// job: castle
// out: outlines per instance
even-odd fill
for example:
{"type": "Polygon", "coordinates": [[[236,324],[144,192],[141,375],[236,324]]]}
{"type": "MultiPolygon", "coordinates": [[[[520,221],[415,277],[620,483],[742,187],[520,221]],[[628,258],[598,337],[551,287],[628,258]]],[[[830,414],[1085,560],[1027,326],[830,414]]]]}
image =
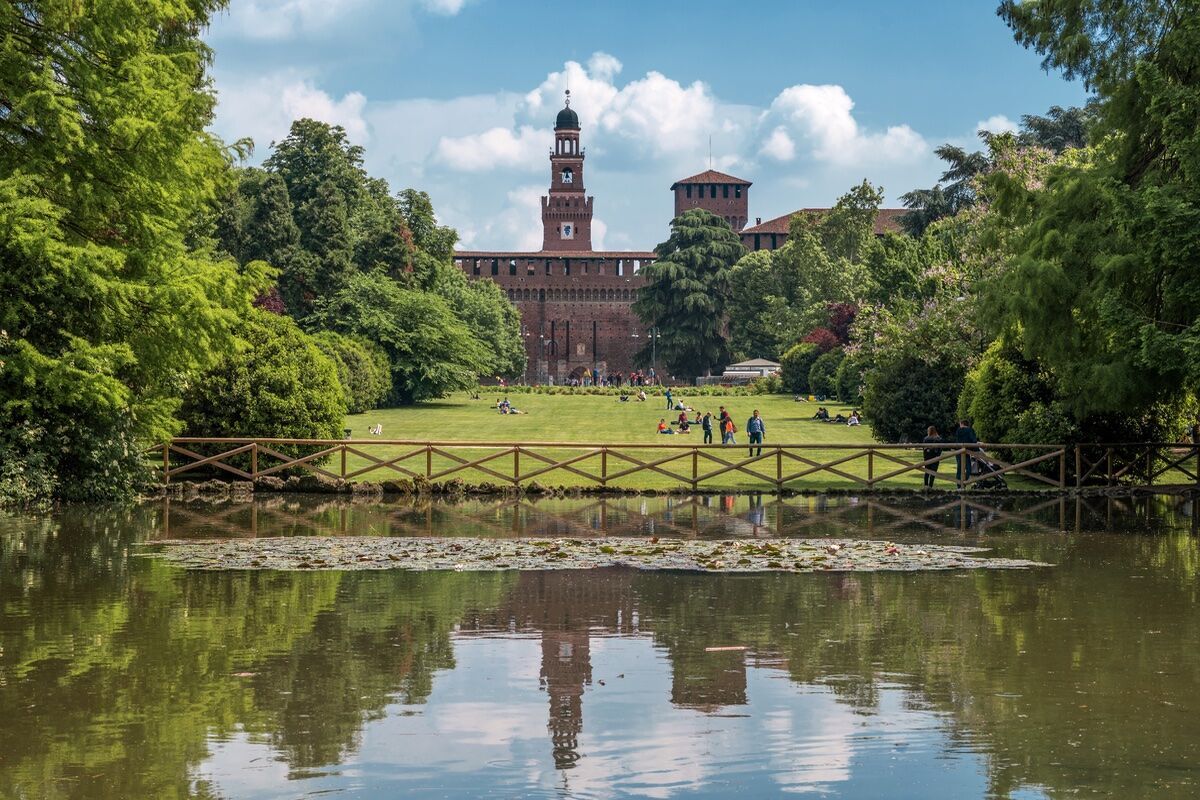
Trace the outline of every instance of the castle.
{"type": "MultiPolygon", "coordinates": [[[[592,248],[593,197],[586,195],[584,179],[585,149],[581,146],[578,114],[570,107],[569,92],[567,102],[556,118],[553,147],[550,152],[550,189],[541,202],[543,245],[537,252],[485,251],[455,251],[455,264],[471,278],[489,277],[501,287],[520,312],[528,365],[524,379],[534,383],[563,383],[597,369],[601,374],[628,373],[634,369],[633,356],[648,342],[651,331],[634,314],[631,307],[643,282],[639,270],[655,259],[654,251],[597,251],[592,248]]],[[[751,182],[710,169],[673,183],[675,217],[692,208],[704,208],[729,223],[748,251],[779,248],[787,239],[789,218],[800,212],[821,213],[827,209],[803,209],[747,227],[751,182]]],[[[881,209],[876,222],[876,234],[899,230],[898,219],[907,209],[881,209]]]]}

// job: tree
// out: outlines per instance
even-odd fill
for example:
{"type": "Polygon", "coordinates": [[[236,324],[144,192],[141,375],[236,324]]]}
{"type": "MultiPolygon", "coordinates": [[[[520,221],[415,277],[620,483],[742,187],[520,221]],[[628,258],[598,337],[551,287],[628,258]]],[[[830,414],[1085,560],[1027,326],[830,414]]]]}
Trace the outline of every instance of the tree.
{"type": "Polygon", "coordinates": [[[863,410],[871,425],[872,435],[881,442],[920,442],[928,425],[936,425],[941,430],[949,430],[955,414],[957,399],[963,383],[964,370],[961,366],[945,361],[929,362],[913,356],[904,356],[877,364],[867,375],[864,393],[863,410]]]}
{"type": "MultiPolygon", "coordinates": [[[[837,371],[844,357],[844,352],[840,347],[824,353],[815,360],[809,370],[808,379],[809,390],[814,394],[829,397],[837,395],[837,371]]],[[[845,397],[840,397],[844,401],[849,399],[845,397]]]]}
{"type": "Polygon", "coordinates": [[[228,354],[213,368],[189,383],[184,392],[181,413],[188,434],[198,436],[244,436],[290,438],[336,438],[341,433],[346,403],[335,365],[290,318],[255,309],[240,325],[237,332],[243,343],[237,351],[228,354]]]}
{"type": "Polygon", "coordinates": [[[812,366],[822,353],[818,346],[812,343],[798,343],[791,348],[781,357],[781,377],[784,387],[788,392],[805,394],[810,393],[809,376],[812,366]]]}
{"type": "Polygon", "coordinates": [[[238,266],[217,256],[206,242],[192,243],[196,224],[228,189],[234,153],[207,132],[215,102],[205,75],[210,53],[198,34],[222,2],[146,0],[134,14],[123,5],[10,3],[0,6],[0,80],[0,140],[0,373],[0,422],[6,463],[39,459],[61,498],[111,500],[131,493],[140,470],[140,442],[163,439],[179,429],[177,387],[180,377],[209,366],[232,342],[231,330],[269,280],[264,264],[238,266]]]}
{"type": "Polygon", "coordinates": [[[444,300],[432,294],[403,288],[382,273],[352,275],[344,289],[318,302],[311,321],[319,327],[362,337],[381,346],[388,353],[392,374],[390,401],[404,404],[445,396],[448,392],[477,387],[478,376],[486,373],[490,363],[487,351],[472,335],[470,330],[453,312],[444,300]]]}
{"type": "MultiPolygon", "coordinates": [[[[1055,375],[1075,417],[1120,412],[1138,415],[1157,402],[1194,395],[1200,386],[1200,273],[1194,266],[1200,247],[1200,157],[1200,36],[1195,3],[1145,2],[1113,13],[1112,4],[1098,0],[1075,2],[1001,3],[1000,14],[1012,27],[1017,40],[1045,55],[1044,65],[1083,79],[1097,94],[1095,130],[1103,134],[1092,148],[1070,151],[1046,170],[1042,180],[1030,183],[999,174],[992,181],[1005,222],[1015,231],[1007,264],[986,297],[988,309],[1000,325],[1020,326],[1027,353],[1055,375]]],[[[1003,153],[1012,155],[1013,143],[1005,142],[1003,153]]]]}
{"type": "Polygon", "coordinates": [[[308,118],[303,118],[292,122],[287,138],[272,144],[273,154],[264,161],[265,169],[280,175],[285,183],[294,208],[298,209],[318,197],[323,187],[340,197],[347,208],[355,206],[362,193],[366,179],[362,166],[364,151],[361,146],[351,144],[344,128],[308,118]]]}
{"type": "MultiPolygon", "coordinates": [[[[901,200],[910,212],[900,218],[901,224],[909,235],[920,236],[929,225],[939,219],[954,215],[977,202],[976,179],[989,169],[989,160],[982,151],[969,152],[962,147],[950,144],[943,144],[934,151],[947,165],[940,178],[939,183],[930,189],[912,191],[902,195],[901,200]]],[[[989,132],[983,131],[980,135],[986,140],[989,132]]]]}
{"type": "Polygon", "coordinates": [[[1070,148],[1082,148],[1088,144],[1088,127],[1093,124],[1096,109],[1095,101],[1090,101],[1085,108],[1075,107],[1065,108],[1055,105],[1050,108],[1045,116],[1022,115],[1022,131],[1018,138],[1020,145],[1043,147],[1059,154],[1070,148]]]}
{"type": "Polygon", "coordinates": [[[387,355],[378,345],[362,339],[357,339],[331,331],[320,331],[312,336],[313,343],[335,364],[339,382],[343,388],[347,414],[357,414],[376,408],[385,400],[391,388],[391,371],[387,355]]]}
{"type": "Polygon", "coordinates": [[[430,197],[426,192],[409,188],[399,192],[398,201],[400,212],[416,246],[437,261],[447,261],[452,258],[454,246],[458,238],[457,232],[452,228],[438,225],[430,197]]]}
{"type": "Polygon", "coordinates": [[[446,300],[459,318],[467,325],[476,341],[483,345],[489,356],[487,365],[481,374],[512,379],[522,376],[526,367],[526,352],[521,336],[520,315],[499,286],[489,279],[469,281],[462,270],[445,263],[437,263],[432,268],[433,281],[429,290],[446,300]]]}
{"type": "MultiPolygon", "coordinates": [[[[725,316],[730,297],[730,271],[743,252],[740,240],[725,221],[703,209],[690,209],[672,221],[670,238],[656,248],[657,260],[641,271],[646,282],[632,307],[644,323],[658,330],[660,340],[657,347],[672,374],[695,376],[709,373],[715,367],[728,361],[729,349],[725,331],[725,316]]],[[[651,354],[649,344],[636,356],[643,362],[649,362],[651,354]]]]}

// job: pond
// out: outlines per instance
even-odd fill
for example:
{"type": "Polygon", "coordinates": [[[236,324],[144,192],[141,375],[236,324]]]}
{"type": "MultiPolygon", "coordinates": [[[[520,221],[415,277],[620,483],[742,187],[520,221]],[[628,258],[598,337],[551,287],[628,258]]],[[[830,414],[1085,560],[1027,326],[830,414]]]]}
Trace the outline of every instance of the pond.
{"type": "Polygon", "coordinates": [[[279,496],[241,503],[157,502],[121,509],[75,507],[48,514],[0,517],[0,798],[561,797],[770,797],[801,791],[850,798],[1200,797],[1200,549],[1194,505],[1188,498],[899,498],[729,496],[558,499],[412,503],[279,496]],[[593,570],[361,571],[189,570],[144,554],[158,540],[283,536],[528,538],[851,539],[988,548],[987,554],[1054,565],[1006,570],[720,574],[607,567],[593,570]]]}

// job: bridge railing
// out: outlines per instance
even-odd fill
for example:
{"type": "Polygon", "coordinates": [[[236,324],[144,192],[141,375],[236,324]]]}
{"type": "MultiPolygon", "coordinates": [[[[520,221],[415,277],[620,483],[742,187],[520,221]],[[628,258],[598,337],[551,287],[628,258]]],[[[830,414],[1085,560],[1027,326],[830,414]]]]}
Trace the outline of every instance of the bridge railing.
{"type": "Polygon", "coordinates": [[[534,481],[582,486],[629,488],[811,488],[815,485],[861,487],[916,485],[924,474],[960,489],[996,482],[994,478],[1019,478],[1024,484],[1062,489],[1094,479],[1115,483],[1134,476],[1124,456],[1113,456],[1139,447],[1138,463],[1146,464],[1150,483],[1167,475],[1182,475],[1200,485],[1200,454],[1195,447],[1164,444],[1111,445],[983,444],[816,444],[713,445],[673,443],[634,443],[439,441],[404,439],[308,439],[177,437],[152,449],[161,459],[161,476],[164,482],[201,470],[221,472],[245,480],[305,472],[333,479],[355,480],[422,479],[432,482],[461,478],[464,482],[522,486],[534,481]],[[970,477],[956,471],[961,458],[975,459],[970,477]],[[925,458],[925,450],[937,450],[936,456],[925,458]],[[950,469],[938,470],[945,461],[950,469]]]}

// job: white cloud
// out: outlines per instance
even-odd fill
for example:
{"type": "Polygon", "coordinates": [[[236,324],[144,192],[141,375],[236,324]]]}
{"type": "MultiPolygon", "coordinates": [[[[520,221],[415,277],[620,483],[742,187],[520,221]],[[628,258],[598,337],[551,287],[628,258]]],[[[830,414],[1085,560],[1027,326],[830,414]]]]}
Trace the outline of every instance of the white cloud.
{"type": "Polygon", "coordinates": [[[500,242],[519,251],[538,251],[542,249],[543,229],[541,219],[541,199],[547,189],[541,185],[523,185],[508,191],[506,195],[507,205],[498,213],[486,216],[482,224],[472,217],[461,218],[456,214],[446,220],[459,231],[461,245],[465,248],[493,249],[500,242]]]}
{"type": "Polygon", "coordinates": [[[596,250],[602,250],[606,249],[605,243],[608,227],[604,221],[596,217],[593,217],[591,234],[592,238],[592,247],[596,250]]]}
{"type": "Polygon", "coordinates": [[[465,4],[465,0],[421,0],[422,6],[434,13],[450,16],[456,15],[461,11],[465,4]]]}
{"type": "Polygon", "coordinates": [[[853,165],[872,162],[912,161],[927,153],[928,146],[922,137],[907,125],[891,126],[881,133],[864,133],[851,113],[855,104],[842,86],[834,85],[815,85],[803,84],[786,88],[772,102],[771,111],[785,121],[793,131],[812,143],[812,154],[818,160],[840,165],[853,165]]]}
{"type": "Polygon", "coordinates": [[[222,23],[222,28],[232,33],[246,38],[275,40],[291,38],[300,34],[322,30],[353,8],[362,4],[365,0],[244,0],[231,4],[228,20],[222,23]]]}
{"type": "Polygon", "coordinates": [[[1017,132],[1019,126],[1003,114],[998,114],[978,122],[975,128],[976,132],[987,131],[993,133],[1017,132]]]}
{"type": "Polygon", "coordinates": [[[760,153],[778,161],[791,161],[795,156],[795,144],[783,126],[777,126],[760,148],[760,153]]]}
{"type": "Polygon", "coordinates": [[[360,92],[350,92],[337,99],[317,87],[311,80],[292,72],[281,72],[253,79],[244,83],[219,81],[217,129],[228,140],[249,136],[253,138],[262,155],[267,144],[285,137],[293,120],[308,117],[345,128],[351,141],[363,145],[368,139],[368,125],[363,115],[368,101],[360,92]]]}
{"type": "Polygon", "coordinates": [[[535,168],[545,166],[545,158],[554,141],[550,129],[523,125],[515,133],[507,127],[494,127],[481,133],[458,137],[442,137],[438,143],[436,157],[443,165],[455,170],[475,172],[507,167],[535,168]]]}

